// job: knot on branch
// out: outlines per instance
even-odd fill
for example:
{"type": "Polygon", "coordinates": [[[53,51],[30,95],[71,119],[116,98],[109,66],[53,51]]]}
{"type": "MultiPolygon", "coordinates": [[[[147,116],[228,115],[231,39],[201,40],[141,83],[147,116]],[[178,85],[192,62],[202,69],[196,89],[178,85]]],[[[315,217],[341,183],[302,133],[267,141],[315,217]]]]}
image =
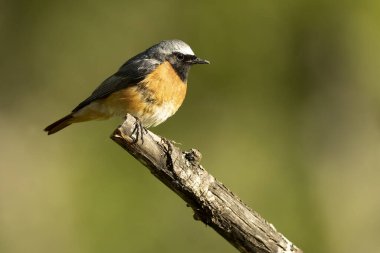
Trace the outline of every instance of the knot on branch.
{"type": "Polygon", "coordinates": [[[202,155],[199,150],[195,149],[190,149],[192,150],[183,152],[186,159],[188,161],[193,165],[195,166],[199,165],[200,162],[202,158],[202,155]]]}

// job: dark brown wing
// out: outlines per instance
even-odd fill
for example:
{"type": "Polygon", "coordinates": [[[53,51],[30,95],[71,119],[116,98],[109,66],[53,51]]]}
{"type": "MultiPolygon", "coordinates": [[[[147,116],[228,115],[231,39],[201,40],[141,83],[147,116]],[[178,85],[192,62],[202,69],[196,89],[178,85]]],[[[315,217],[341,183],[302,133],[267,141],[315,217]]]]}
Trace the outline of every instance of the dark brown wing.
{"type": "Polygon", "coordinates": [[[73,111],[74,112],[78,111],[92,102],[99,99],[105,98],[114,92],[135,85],[141,81],[158,66],[159,66],[161,62],[157,60],[153,59],[148,59],[144,52],[138,55],[137,55],[129,60],[123,65],[120,68],[116,73],[108,78],[104,81],[95,89],[91,95],[77,106],[73,111]]]}

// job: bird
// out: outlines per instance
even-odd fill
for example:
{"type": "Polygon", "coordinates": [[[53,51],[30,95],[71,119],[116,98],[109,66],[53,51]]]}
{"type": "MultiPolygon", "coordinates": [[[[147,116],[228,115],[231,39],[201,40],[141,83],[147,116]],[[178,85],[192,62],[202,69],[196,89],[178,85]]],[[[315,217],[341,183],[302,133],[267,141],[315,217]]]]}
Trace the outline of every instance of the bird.
{"type": "Polygon", "coordinates": [[[104,120],[115,116],[120,117],[130,114],[136,118],[140,128],[147,128],[156,126],[162,123],[175,114],[184,101],[187,89],[187,83],[189,71],[192,65],[201,64],[209,64],[210,62],[196,56],[190,46],[181,40],[175,39],[171,40],[164,40],[152,46],[128,60],[119,68],[117,72],[106,79],[93,91],[91,95],[76,106],[69,114],[49,125],[44,130],[49,135],[53,134],[75,123],[93,120],[104,120]]]}

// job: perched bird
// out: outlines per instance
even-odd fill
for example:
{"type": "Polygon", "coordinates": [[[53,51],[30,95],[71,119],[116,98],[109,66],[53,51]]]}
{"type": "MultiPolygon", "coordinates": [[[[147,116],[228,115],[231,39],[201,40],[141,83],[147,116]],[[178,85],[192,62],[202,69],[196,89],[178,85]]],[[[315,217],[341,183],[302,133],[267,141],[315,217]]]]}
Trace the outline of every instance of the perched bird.
{"type": "Polygon", "coordinates": [[[100,84],[89,97],[79,104],[71,113],[48,126],[44,129],[49,135],[57,132],[74,123],[92,120],[96,120],[107,119],[113,116],[118,116],[123,117],[128,113],[137,118],[143,127],[157,126],[175,113],[179,108],[184,100],[186,94],[188,74],[191,66],[195,64],[209,64],[209,61],[198,58],[187,44],[180,40],[165,40],[151,47],[139,54],[135,56],[122,65],[118,71],[100,84]]]}

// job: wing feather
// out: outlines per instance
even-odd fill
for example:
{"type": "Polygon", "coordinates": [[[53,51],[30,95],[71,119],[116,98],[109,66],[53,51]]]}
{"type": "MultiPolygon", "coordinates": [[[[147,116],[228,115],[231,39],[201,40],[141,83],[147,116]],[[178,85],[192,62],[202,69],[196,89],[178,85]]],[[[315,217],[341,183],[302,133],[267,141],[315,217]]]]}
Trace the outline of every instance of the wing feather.
{"type": "Polygon", "coordinates": [[[154,59],[150,59],[146,58],[143,54],[139,54],[132,58],[120,67],[120,69],[113,75],[108,78],[99,85],[88,98],[81,102],[72,112],[76,112],[96,100],[105,98],[114,92],[128,87],[136,85],[141,81],[158,66],[159,66],[161,62],[154,59]]]}

